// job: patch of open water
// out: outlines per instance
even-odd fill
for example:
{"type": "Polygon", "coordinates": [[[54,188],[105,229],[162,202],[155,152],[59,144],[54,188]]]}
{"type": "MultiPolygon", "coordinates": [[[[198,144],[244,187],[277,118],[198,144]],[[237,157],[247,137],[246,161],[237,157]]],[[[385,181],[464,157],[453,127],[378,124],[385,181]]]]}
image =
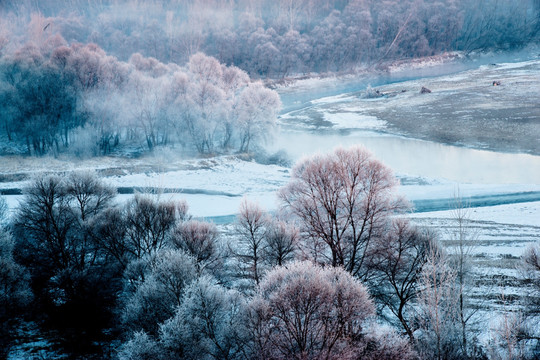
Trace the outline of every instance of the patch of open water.
{"type": "Polygon", "coordinates": [[[439,179],[445,179],[461,183],[496,184],[540,184],[540,156],[516,153],[504,153],[447,145],[428,141],[383,134],[371,131],[352,131],[347,134],[312,132],[282,132],[276,137],[271,149],[285,149],[294,160],[317,153],[327,153],[340,146],[347,147],[358,145],[364,146],[373,153],[375,157],[391,168],[397,173],[439,179]]]}

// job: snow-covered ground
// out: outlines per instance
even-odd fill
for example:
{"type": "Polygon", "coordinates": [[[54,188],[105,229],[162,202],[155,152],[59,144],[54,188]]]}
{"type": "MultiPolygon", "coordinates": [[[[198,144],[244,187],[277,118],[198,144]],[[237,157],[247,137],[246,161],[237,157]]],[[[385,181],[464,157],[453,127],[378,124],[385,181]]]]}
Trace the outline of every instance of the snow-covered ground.
{"type": "MultiPolygon", "coordinates": [[[[113,171],[109,175],[104,167],[100,172],[107,183],[126,192],[150,190],[159,194],[163,198],[185,199],[189,204],[191,213],[198,217],[210,217],[232,215],[236,213],[244,196],[256,202],[269,211],[275,211],[279,205],[276,192],[290,180],[290,168],[274,165],[264,165],[251,161],[245,161],[233,156],[226,156],[210,159],[169,161],[168,168],[160,166],[141,167],[137,162],[128,166],[122,171],[113,171]]],[[[497,204],[497,197],[512,194],[514,198],[500,202],[534,200],[536,195],[540,200],[540,183],[530,184],[499,184],[463,183],[449,180],[398,174],[402,184],[398,190],[399,194],[420,205],[425,201],[439,201],[438,208],[450,208],[452,199],[458,192],[464,198],[492,199],[497,204]]],[[[24,172],[23,167],[19,162],[19,177],[25,180],[0,182],[0,190],[25,188],[34,171],[24,172]]],[[[94,160],[89,163],[82,161],[77,165],[65,166],[63,171],[87,170],[94,160]]],[[[21,195],[7,195],[6,199],[10,208],[15,208],[21,195]]],[[[513,209],[516,221],[520,220],[521,207],[513,209]]],[[[119,195],[120,199],[130,198],[131,194],[119,195]]],[[[118,164],[112,161],[109,170],[118,164]]],[[[534,221],[540,227],[540,218],[534,221]]],[[[528,214],[532,210],[523,209],[528,214]]],[[[154,161],[147,158],[148,163],[154,161]]],[[[51,166],[52,171],[58,171],[51,166]]]]}
{"type": "MultiPolygon", "coordinates": [[[[187,160],[169,158],[166,166],[161,158],[146,158],[146,166],[141,166],[140,159],[132,160],[126,159],[125,167],[120,171],[109,171],[113,173],[109,175],[105,163],[109,164],[109,170],[117,168],[116,159],[102,159],[101,167],[97,169],[107,183],[126,192],[141,191],[151,191],[159,194],[164,199],[182,199],[187,201],[192,215],[199,217],[210,217],[232,215],[237,212],[243,197],[255,201],[268,210],[275,210],[277,206],[276,191],[288,182],[290,169],[275,165],[264,165],[251,161],[245,161],[233,156],[226,156],[209,159],[187,160]]],[[[17,167],[21,180],[0,182],[0,190],[13,189],[24,189],[35,172],[24,165],[26,159],[21,159],[15,164],[8,165],[6,160],[6,167],[17,167]]],[[[69,162],[63,167],[53,160],[48,172],[66,172],[91,169],[94,160],[81,161],[76,164],[69,162]]],[[[5,197],[10,208],[14,210],[22,195],[9,195],[5,197]]],[[[133,195],[118,195],[121,201],[133,195]]],[[[30,168],[34,164],[33,159],[28,159],[30,168]]]]}
{"type": "MultiPolygon", "coordinates": [[[[503,224],[530,227],[538,227],[538,240],[540,240],[540,201],[528,202],[471,208],[469,210],[470,219],[478,222],[490,222],[505,225],[503,224]]],[[[453,219],[453,210],[445,210],[441,211],[414,213],[409,216],[414,219],[423,219],[430,218],[449,219],[453,219]]]]}
{"type": "MultiPolygon", "coordinates": [[[[499,318],[504,313],[521,308],[527,295],[527,284],[523,279],[523,275],[520,271],[520,258],[528,246],[540,240],[540,201],[533,202],[481,207],[468,209],[467,214],[468,219],[465,223],[466,240],[470,240],[467,250],[471,256],[472,270],[474,281],[467,293],[468,299],[472,304],[472,308],[478,308],[471,325],[481,332],[481,338],[485,339],[489,337],[489,326],[499,318]]],[[[410,215],[413,222],[421,226],[433,229],[438,233],[441,241],[450,253],[456,252],[457,223],[452,210],[416,213],[410,215]]]]}

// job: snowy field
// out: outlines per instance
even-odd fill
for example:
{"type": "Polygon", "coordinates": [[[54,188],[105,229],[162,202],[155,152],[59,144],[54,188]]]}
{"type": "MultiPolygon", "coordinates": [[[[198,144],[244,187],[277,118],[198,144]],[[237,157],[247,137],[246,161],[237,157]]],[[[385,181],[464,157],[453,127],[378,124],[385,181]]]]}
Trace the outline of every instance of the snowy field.
{"type": "MultiPolygon", "coordinates": [[[[524,281],[520,270],[520,257],[529,245],[540,240],[540,202],[523,203],[474,208],[468,211],[469,219],[466,223],[467,236],[472,240],[467,249],[471,257],[473,283],[466,291],[470,304],[470,309],[476,309],[470,325],[480,331],[482,342],[489,340],[491,326],[497,323],[503,314],[508,312],[522,309],[523,304],[530,300],[527,287],[531,285],[524,281]]],[[[456,221],[451,210],[410,214],[414,223],[437,231],[442,243],[450,253],[459,253],[456,247],[456,221]]]]}
{"type": "MultiPolygon", "coordinates": [[[[189,203],[191,213],[197,217],[210,217],[235,215],[244,196],[256,202],[269,211],[275,211],[279,205],[276,192],[289,181],[291,168],[274,165],[264,165],[251,161],[245,161],[233,156],[226,156],[212,159],[168,161],[167,168],[161,165],[143,166],[139,164],[145,160],[125,160],[125,168],[121,171],[115,168],[116,164],[115,159],[104,159],[96,171],[101,174],[106,182],[120,190],[119,199],[128,198],[135,191],[156,193],[164,199],[184,199],[189,203]],[[108,167],[104,166],[111,160],[108,167]]],[[[479,206],[481,201],[489,201],[493,204],[509,202],[522,202],[526,204],[540,197],[540,183],[520,184],[464,183],[440,178],[434,179],[418,175],[398,174],[401,183],[398,192],[416,205],[417,210],[423,211],[432,206],[445,209],[451,206],[451,199],[459,192],[465,199],[471,199],[471,206],[479,206]],[[509,200],[504,200],[502,196],[511,196],[509,200]]],[[[36,171],[23,171],[26,166],[33,166],[33,159],[20,159],[17,176],[11,181],[0,182],[0,191],[9,192],[24,189],[36,171]]],[[[70,163],[63,168],[55,168],[59,160],[54,160],[48,171],[60,173],[79,170],[85,171],[91,168],[94,160],[80,161],[77,166],[70,163]]],[[[9,208],[15,208],[22,195],[5,195],[9,208]]],[[[519,222],[522,208],[513,209],[517,215],[512,218],[519,222]]],[[[540,225],[540,218],[530,220],[532,225],[540,225]]],[[[0,177],[8,178],[9,174],[0,172],[0,177]]],[[[146,159],[149,164],[155,159],[146,159]]]]}

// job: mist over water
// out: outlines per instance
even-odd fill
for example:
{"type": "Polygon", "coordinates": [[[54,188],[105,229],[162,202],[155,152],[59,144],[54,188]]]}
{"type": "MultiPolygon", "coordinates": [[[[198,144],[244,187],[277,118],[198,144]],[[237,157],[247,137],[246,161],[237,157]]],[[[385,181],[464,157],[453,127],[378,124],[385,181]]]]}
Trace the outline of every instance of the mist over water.
{"type": "Polygon", "coordinates": [[[540,184],[540,157],[527,154],[518,154],[494,152],[447,145],[433,142],[389,135],[384,135],[373,132],[363,131],[344,135],[315,133],[285,132],[280,133],[272,145],[272,149],[287,149],[288,154],[296,161],[303,157],[318,153],[326,153],[340,146],[347,147],[358,145],[366,147],[380,160],[399,174],[432,178],[440,178],[461,183],[500,184],[540,184]]]}

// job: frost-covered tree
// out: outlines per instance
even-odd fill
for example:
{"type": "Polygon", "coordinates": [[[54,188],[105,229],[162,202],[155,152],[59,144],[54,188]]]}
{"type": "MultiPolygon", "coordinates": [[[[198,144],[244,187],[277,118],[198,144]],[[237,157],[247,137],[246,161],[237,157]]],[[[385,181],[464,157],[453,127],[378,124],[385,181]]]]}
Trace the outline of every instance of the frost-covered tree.
{"type": "Polygon", "coordinates": [[[239,276],[249,280],[256,285],[258,285],[264,273],[265,265],[263,258],[266,244],[265,241],[267,234],[267,227],[269,220],[268,215],[256,204],[244,199],[241,204],[235,228],[238,235],[236,243],[231,245],[232,251],[238,263],[239,276]]]}
{"type": "Polygon", "coordinates": [[[516,336],[516,343],[524,349],[524,354],[528,357],[532,354],[538,354],[540,351],[540,329],[538,325],[540,318],[540,241],[529,245],[523,253],[520,265],[518,267],[521,276],[529,285],[526,290],[526,296],[522,297],[522,301],[523,311],[519,314],[508,314],[508,319],[503,319],[502,324],[508,323],[511,324],[512,318],[519,322],[519,326],[515,326],[513,337],[516,336]]]}
{"type": "Polygon", "coordinates": [[[9,221],[9,210],[7,202],[4,196],[0,194],[0,228],[4,228],[8,225],[9,221]]]}
{"type": "Polygon", "coordinates": [[[49,151],[59,152],[70,143],[69,134],[70,130],[82,124],[85,118],[77,114],[77,95],[73,87],[73,82],[61,69],[47,61],[35,46],[28,45],[21,49],[8,61],[3,63],[2,78],[4,83],[3,94],[9,101],[1,106],[8,109],[9,119],[5,126],[10,136],[14,136],[26,145],[29,154],[42,155],[49,151]]]}
{"type": "Polygon", "coordinates": [[[218,265],[222,260],[218,240],[219,233],[216,227],[213,223],[203,222],[192,220],[179,225],[175,230],[172,237],[172,244],[195,258],[197,266],[201,269],[207,268],[211,269],[218,265]]]}
{"type": "Polygon", "coordinates": [[[233,137],[237,131],[237,124],[240,111],[238,101],[238,97],[244,88],[249,85],[250,81],[248,74],[237,67],[231,66],[227,67],[222,65],[222,74],[221,83],[226,96],[225,105],[228,110],[225,116],[222,120],[222,143],[221,145],[224,150],[228,149],[235,145],[233,137]]]}
{"type": "Polygon", "coordinates": [[[461,349],[464,356],[468,356],[470,345],[473,335],[471,328],[471,324],[473,317],[478,311],[478,306],[471,304],[472,293],[475,287],[474,280],[477,275],[473,273],[472,255],[477,244],[478,234],[474,229],[471,222],[470,213],[468,206],[458,193],[454,198],[452,214],[454,224],[454,229],[450,234],[450,238],[456,245],[448,248],[448,263],[455,272],[456,290],[458,294],[458,314],[461,332],[460,337],[461,349]]]}
{"type": "Polygon", "coordinates": [[[217,133],[220,127],[220,120],[225,117],[226,110],[225,105],[225,93],[221,87],[220,82],[222,75],[222,68],[218,61],[212,57],[208,57],[201,53],[197,53],[191,57],[187,66],[191,75],[193,80],[189,95],[189,101],[190,113],[187,118],[188,130],[193,142],[199,153],[212,153],[216,144],[216,139],[217,133]]]}
{"type": "Polygon", "coordinates": [[[239,152],[248,152],[256,141],[266,140],[275,128],[277,114],[281,106],[281,102],[277,93],[264,87],[261,83],[254,83],[246,87],[239,96],[237,105],[238,117],[236,126],[238,127],[240,142],[239,152]]]}
{"type": "Polygon", "coordinates": [[[401,336],[392,328],[385,327],[375,324],[371,324],[365,336],[365,346],[362,351],[359,358],[366,360],[393,360],[397,359],[404,360],[409,360],[418,359],[418,355],[414,350],[411,344],[406,337],[401,336]]]}
{"type": "Polygon", "coordinates": [[[390,170],[377,160],[365,149],[357,147],[346,150],[338,149],[332,154],[315,156],[304,160],[294,167],[290,183],[280,190],[279,195],[286,209],[298,217],[300,229],[306,234],[306,245],[312,249],[312,256],[315,261],[336,266],[341,266],[355,276],[364,279],[369,277],[371,270],[369,266],[369,253],[378,242],[374,239],[382,237],[390,218],[405,206],[404,202],[396,193],[397,182],[390,170]]]}
{"type": "Polygon", "coordinates": [[[143,331],[153,335],[157,335],[160,324],[174,315],[176,309],[182,302],[182,298],[187,287],[197,277],[197,267],[194,259],[181,250],[162,250],[153,253],[140,260],[134,260],[127,268],[124,275],[126,283],[124,291],[121,312],[122,322],[127,329],[134,332],[143,331]]]}
{"type": "MultiPolygon", "coordinates": [[[[187,150],[202,153],[213,153],[237,148],[241,151],[248,151],[270,136],[280,104],[277,94],[257,83],[252,83],[248,75],[237,67],[220,64],[216,59],[198,52],[191,56],[185,67],[172,63],[165,63],[134,51],[127,62],[109,55],[96,44],[67,43],[59,34],[46,36],[36,44],[31,41],[17,47],[0,61],[2,72],[0,79],[0,106],[4,114],[2,126],[9,140],[27,145],[28,153],[40,155],[50,152],[57,153],[70,150],[77,155],[106,154],[123,145],[145,146],[148,150],[178,142],[187,150]]],[[[51,24],[38,16],[34,26],[38,39],[43,35],[38,26],[51,24]]]]}
{"type": "Polygon", "coordinates": [[[461,348],[458,303],[459,295],[456,291],[455,283],[456,273],[448,263],[447,255],[442,248],[431,245],[428,256],[428,260],[422,270],[417,305],[417,319],[419,326],[418,335],[416,339],[417,350],[422,357],[433,359],[461,359],[464,355],[461,348]]]}
{"type": "Polygon", "coordinates": [[[366,287],[340,267],[329,267],[323,268],[310,262],[294,262],[282,267],[278,267],[269,272],[261,283],[256,295],[251,301],[249,307],[249,326],[251,337],[249,345],[253,357],[258,358],[289,359],[331,359],[352,358],[359,355],[363,347],[363,332],[367,318],[373,314],[374,308],[366,287]]]}
{"type": "Polygon", "coordinates": [[[160,345],[163,347],[166,359],[243,359],[245,318],[244,314],[246,307],[245,300],[241,293],[234,290],[229,290],[217,284],[215,280],[207,276],[203,276],[192,284],[187,290],[182,300],[182,304],[178,307],[174,316],[160,327],[160,345]]]}
{"type": "Polygon", "coordinates": [[[263,77],[280,77],[287,73],[294,74],[316,71],[348,71],[361,64],[378,64],[383,61],[438,54],[448,51],[469,51],[523,47],[538,40],[540,23],[538,16],[540,9],[536,0],[513,2],[490,0],[481,3],[459,0],[418,1],[414,0],[326,0],[322,1],[308,0],[255,0],[231,2],[212,0],[197,0],[186,2],[170,1],[159,3],[124,1],[103,1],[91,4],[78,0],[73,0],[63,4],[37,2],[28,0],[5,0],[1,7],[4,32],[0,29],[0,47],[3,53],[10,53],[22,42],[32,42],[47,53],[61,35],[69,43],[95,43],[124,62],[137,52],[146,57],[153,57],[164,63],[183,63],[199,52],[216,57],[221,62],[238,66],[252,75],[263,77]]]}
{"type": "Polygon", "coordinates": [[[490,325],[489,332],[490,337],[487,346],[487,352],[490,359],[502,360],[517,359],[536,359],[538,356],[538,340],[533,336],[531,339],[531,325],[534,332],[536,329],[538,322],[533,320],[533,322],[529,324],[527,317],[523,312],[508,304],[508,300],[503,292],[499,299],[503,306],[504,311],[496,316],[490,325]]]}
{"type": "MultiPolygon", "coordinates": [[[[537,305],[540,301],[540,242],[538,242],[528,246],[522,256],[521,264],[519,268],[521,273],[523,277],[531,282],[531,300],[536,300],[537,305]]],[[[540,307],[530,306],[530,310],[536,315],[540,315],[540,307]]]]}
{"type": "Polygon", "coordinates": [[[134,334],[130,340],[121,346],[118,351],[118,359],[123,360],[151,360],[160,359],[161,357],[160,349],[157,343],[153,338],[143,331],[139,331],[134,333],[134,334]]]}

